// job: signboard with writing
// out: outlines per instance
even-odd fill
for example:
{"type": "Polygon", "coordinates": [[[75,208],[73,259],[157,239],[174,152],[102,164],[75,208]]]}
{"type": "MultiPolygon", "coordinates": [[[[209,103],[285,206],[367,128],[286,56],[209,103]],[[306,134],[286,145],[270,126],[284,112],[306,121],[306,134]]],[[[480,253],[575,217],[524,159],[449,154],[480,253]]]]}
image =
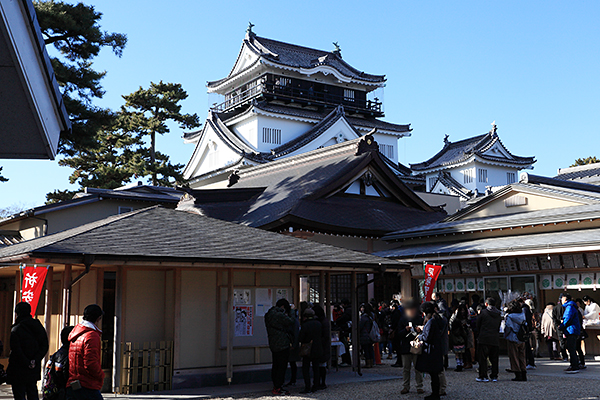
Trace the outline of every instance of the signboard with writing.
{"type": "Polygon", "coordinates": [[[37,307],[44,285],[47,272],[47,268],[38,267],[32,266],[34,267],[26,267],[22,268],[22,278],[23,276],[22,285],[21,300],[30,304],[32,311],[32,316],[35,317],[37,307]]]}

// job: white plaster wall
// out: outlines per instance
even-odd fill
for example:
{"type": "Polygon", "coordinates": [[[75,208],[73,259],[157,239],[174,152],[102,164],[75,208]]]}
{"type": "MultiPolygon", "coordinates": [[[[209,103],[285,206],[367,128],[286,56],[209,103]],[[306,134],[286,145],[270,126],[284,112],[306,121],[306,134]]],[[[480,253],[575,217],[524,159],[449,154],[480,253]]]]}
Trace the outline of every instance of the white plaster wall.
{"type": "Polygon", "coordinates": [[[394,148],[393,157],[389,157],[386,153],[386,156],[396,163],[398,162],[398,137],[383,134],[375,133],[374,136],[377,143],[380,144],[392,145],[394,148]]]}
{"type": "Polygon", "coordinates": [[[257,147],[260,152],[268,152],[272,149],[280,146],[279,144],[265,143],[262,142],[262,137],[263,127],[277,129],[281,129],[281,144],[286,143],[296,138],[311,129],[314,125],[310,123],[298,121],[276,118],[259,115],[257,118],[257,127],[256,131],[257,141],[257,147]]]}
{"type": "MultiPolygon", "coordinates": [[[[484,193],[486,190],[486,186],[502,186],[507,185],[507,172],[514,172],[516,180],[518,181],[519,173],[519,169],[485,164],[474,162],[464,166],[453,168],[447,170],[453,178],[466,188],[473,191],[476,190],[480,193],[484,193]],[[467,169],[475,169],[473,182],[468,183],[464,183],[464,176],[463,172],[467,169]],[[487,169],[487,182],[479,182],[479,169],[487,169]]],[[[430,178],[437,177],[439,172],[437,171],[426,176],[427,191],[431,192],[432,188],[430,186],[430,178]]]]}
{"type": "Polygon", "coordinates": [[[255,116],[235,124],[228,127],[233,131],[239,136],[245,139],[247,143],[251,145],[253,148],[257,149],[259,145],[257,131],[258,133],[258,117],[255,116]]]}

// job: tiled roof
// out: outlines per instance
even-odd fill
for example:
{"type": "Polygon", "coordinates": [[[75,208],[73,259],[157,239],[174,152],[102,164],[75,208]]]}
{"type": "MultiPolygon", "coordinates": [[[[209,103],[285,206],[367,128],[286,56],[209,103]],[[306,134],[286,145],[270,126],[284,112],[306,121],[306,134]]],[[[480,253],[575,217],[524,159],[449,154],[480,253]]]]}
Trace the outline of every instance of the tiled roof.
{"type": "Polygon", "coordinates": [[[239,180],[232,188],[266,188],[255,198],[241,200],[237,202],[217,202],[203,198],[203,189],[190,192],[193,199],[184,200],[180,206],[198,211],[205,215],[221,218],[251,226],[272,229],[293,221],[295,225],[318,226],[327,232],[336,231],[350,234],[379,235],[403,227],[412,226],[443,218],[445,214],[434,211],[408,188],[389,167],[378,151],[369,151],[357,155],[357,148],[363,137],[339,144],[240,170],[239,180]],[[377,169],[403,200],[391,201],[377,198],[357,200],[328,196],[333,192],[344,189],[367,166],[377,169]]]}
{"type": "Polygon", "coordinates": [[[473,195],[472,191],[466,188],[455,179],[446,171],[440,171],[436,179],[436,182],[433,186],[439,182],[447,188],[451,194],[458,196],[465,200],[470,199],[473,195]]]}
{"type": "Polygon", "coordinates": [[[536,161],[534,157],[522,157],[513,155],[504,147],[497,134],[494,128],[490,132],[470,138],[455,142],[451,142],[446,138],[443,149],[427,161],[415,164],[411,164],[411,168],[416,171],[422,171],[459,164],[462,162],[468,161],[471,157],[476,156],[487,161],[513,164],[524,167],[532,164],[536,161]],[[509,158],[492,156],[483,154],[488,150],[498,142],[509,155],[509,158]]]}
{"type": "MultiPolygon", "coordinates": [[[[356,69],[343,60],[341,56],[332,52],[314,49],[256,36],[254,34],[245,36],[244,43],[249,49],[262,58],[273,63],[291,68],[311,69],[323,65],[330,66],[346,77],[359,81],[377,83],[381,83],[385,82],[385,75],[374,75],[363,72],[356,69]]],[[[232,76],[231,72],[228,77],[217,81],[208,82],[209,87],[218,85],[232,76]]]]}
{"type": "Polygon", "coordinates": [[[161,261],[216,262],[244,264],[279,264],[347,267],[367,267],[378,268],[381,264],[391,267],[401,267],[397,263],[366,254],[231,223],[195,214],[155,206],[125,214],[111,217],[62,232],[27,241],[0,249],[0,261],[28,255],[67,255],[75,256],[94,255],[97,261],[104,258],[145,260],[154,259],[161,261]]]}
{"type": "Polygon", "coordinates": [[[586,165],[559,169],[558,174],[555,178],[557,179],[564,180],[583,181],[581,182],[590,181],[600,181],[600,163],[594,163],[586,165]]]}
{"type": "Polygon", "coordinates": [[[445,220],[397,231],[384,236],[384,240],[391,240],[411,239],[428,236],[460,233],[494,229],[503,229],[542,224],[550,224],[600,218],[600,202],[587,205],[565,207],[509,214],[457,220],[445,220]]]}
{"type": "Polygon", "coordinates": [[[456,256],[470,254],[483,256],[497,252],[507,253],[540,250],[550,253],[553,248],[563,248],[576,247],[580,249],[587,246],[600,244],[600,228],[522,235],[457,241],[449,241],[438,243],[408,245],[375,253],[378,256],[407,261],[419,260],[425,258],[430,258],[435,261],[448,255],[456,256]]]}
{"type": "Polygon", "coordinates": [[[14,231],[0,230],[0,249],[6,246],[17,244],[23,241],[24,240],[20,233],[18,231],[14,231]]]}

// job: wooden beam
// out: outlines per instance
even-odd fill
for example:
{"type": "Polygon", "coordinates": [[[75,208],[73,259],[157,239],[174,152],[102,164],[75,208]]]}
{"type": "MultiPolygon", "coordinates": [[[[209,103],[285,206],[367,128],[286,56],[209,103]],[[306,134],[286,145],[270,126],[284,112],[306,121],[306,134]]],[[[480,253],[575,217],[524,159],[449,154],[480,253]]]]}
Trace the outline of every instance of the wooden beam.
{"type": "Polygon", "coordinates": [[[21,301],[21,271],[20,267],[18,268],[16,272],[15,283],[15,290],[13,304],[12,311],[11,309],[12,315],[12,323],[14,324],[16,319],[16,315],[14,312],[15,309],[17,304],[21,301]]]}
{"type": "Polygon", "coordinates": [[[63,279],[62,298],[63,302],[62,306],[62,325],[65,327],[70,325],[70,303],[71,301],[70,296],[70,292],[69,288],[71,284],[72,278],[72,268],[71,264],[66,264],[63,273],[63,279]]]}
{"type": "MultiPolygon", "coordinates": [[[[46,296],[45,301],[44,324],[47,333],[50,339],[52,336],[52,309],[53,287],[53,282],[54,278],[53,267],[49,266],[46,277],[46,296]]],[[[60,342],[60,338],[58,338],[58,347],[61,346],[60,342]]]]}
{"type": "Polygon", "coordinates": [[[325,310],[327,319],[331,322],[331,307],[332,303],[331,286],[331,275],[328,271],[326,274],[326,306],[325,310]]]}
{"type": "Polygon", "coordinates": [[[401,294],[402,300],[404,300],[413,297],[412,288],[412,275],[410,270],[406,270],[402,272],[401,277],[401,294]]]}
{"type": "Polygon", "coordinates": [[[123,335],[122,330],[124,325],[123,322],[123,297],[125,285],[125,275],[123,267],[118,267],[116,274],[115,297],[114,337],[113,338],[113,366],[112,385],[114,393],[120,393],[121,385],[122,357],[122,345],[123,335]]]}
{"type": "Polygon", "coordinates": [[[358,307],[357,284],[357,273],[352,271],[351,277],[352,297],[351,301],[352,311],[352,360],[353,370],[361,374],[360,369],[360,360],[359,353],[360,355],[359,326],[359,312],[358,307]]]}
{"type": "Polygon", "coordinates": [[[233,269],[229,267],[228,274],[228,278],[227,285],[228,283],[227,298],[227,333],[226,372],[227,382],[231,385],[233,374],[233,366],[232,362],[233,352],[233,292],[234,288],[233,281],[233,269]]]}
{"type": "Polygon", "coordinates": [[[325,271],[321,270],[319,274],[319,303],[322,308],[325,309],[325,294],[326,290],[325,285],[325,271]]]}
{"type": "Polygon", "coordinates": [[[173,369],[176,370],[180,368],[181,342],[181,318],[182,306],[181,308],[182,300],[182,272],[180,268],[176,268],[174,271],[174,304],[173,341],[174,339],[173,369]]]}

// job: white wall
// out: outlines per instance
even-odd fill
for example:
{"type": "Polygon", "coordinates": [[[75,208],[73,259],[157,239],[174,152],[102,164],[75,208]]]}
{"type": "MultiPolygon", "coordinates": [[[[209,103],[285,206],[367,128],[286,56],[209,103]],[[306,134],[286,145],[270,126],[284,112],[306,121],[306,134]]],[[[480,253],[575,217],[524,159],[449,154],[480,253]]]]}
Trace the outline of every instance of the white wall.
{"type": "MultiPolygon", "coordinates": [[[[466,188],[473,191],[476,190],[480,193],[484,193],[487,186],[503,186],[508,184],[507,179],[507,172],[514,172],[516,181],[518,181],[519,173],[519,169],[500,166],[496,166],[475,162],[473,162],[466,165],[445,170],[450,173],[453,178],[466,188]],[[465,183],[464,176],[464,171],[468,169],[474,170],[473,177],[473,181],[469,183],[465,183]],[[482,169],[487,170],[487,182],[480,182],[479,178],[480,170],[482,169]]],[[[431,191],[430,182],[430,178],[437,177],[439,171],[426,175],[427,191],[431,191]]]]}

